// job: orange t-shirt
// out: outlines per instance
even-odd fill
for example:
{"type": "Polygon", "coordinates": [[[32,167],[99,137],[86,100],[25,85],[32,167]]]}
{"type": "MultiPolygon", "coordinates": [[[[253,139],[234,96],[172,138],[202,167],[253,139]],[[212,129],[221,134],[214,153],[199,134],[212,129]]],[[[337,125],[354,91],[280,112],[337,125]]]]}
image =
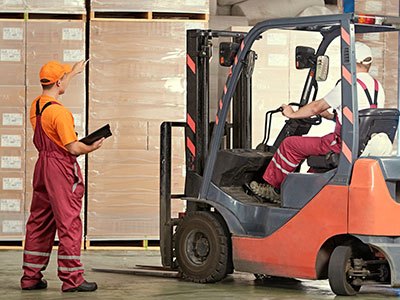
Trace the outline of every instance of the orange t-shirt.
{"type": "Polygon", "coordinates": [[[40,110],[48,102],[56,102],[60,104],[53,104],[47,107],[44,111],[41,118],[42,122],[42,128],[47,136],[55,143],[66,150],[65,145],[66,145],[77,140],[77,136],[74,129],[74,121],[72,113],[59,102],[55,99],[49,96],[42,95],[36,98],[32,103],[30,110],[30,121],[33,128],[35,131],[36,121],[36,102],[39,101],[40,110]]]}

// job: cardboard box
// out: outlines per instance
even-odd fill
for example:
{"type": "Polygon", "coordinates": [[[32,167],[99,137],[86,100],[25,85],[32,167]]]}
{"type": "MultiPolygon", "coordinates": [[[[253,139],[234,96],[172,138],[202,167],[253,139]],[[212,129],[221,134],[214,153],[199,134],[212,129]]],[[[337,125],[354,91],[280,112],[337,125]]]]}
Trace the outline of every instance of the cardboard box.
{"type": "MultiPolygon", "coordinates": [[[[38,73],[42,65],[51,60],[57,60],[63,63],[67,63],[72,64],[78,61],[85,59],[85,22],[82,20],[31,20],[27,22],[26,37],[27,35],[27,85],[39,85],[38,73]]],[[[79,77],[83,77],[83,75],[78,75],[71,83],[70,89],[73,86],[79,77]]],[[[84,79],[81,78],[77,81],[84,85],[84,79]]]]}
{"type": "Polygon", "coordinates": [[[34,12],[55,13],[59,12],[60,13],[86,13],[85,2],[84,0],[54,0],[50,1],[42,0],[26,0],[26,8],[30,11],[34,12]]]}
{"type": "Polygon", "coordinates": [[[25,25],[23,20],[17,20],[13,21],[9,20],[0,20],[0,68],[3,74],[7,74],[7,76],[0,76],[0,85],[25,85],[25,78],[24,74],[25,66],[25,25]]]}
{"type": "Polygon", "coordinates": [[[13,107],[20,108],[25,106],[25,86],[14,86],[12,85],[8,86],[4,86],[0,85],[0,107],[5,108],[13,107]]]}
{"type": "Polygon", "coordinates": [[[25,4],[26,0],[0,0],[0,11],[7,12],[7,11],[12,12],[23,12],[25,9],[25,4]]]}
{"type": "Polygon", "coordinates": [[[137,0],[133,1],[115,0],[91,0],[91,7],[93,11],[142,11],[165,12],[179,13],[180,12],[203,13],[209,14],[209,0],[198,0],[194,1],[182,0],[165,0],[161,1],[157,0],[137,0]]]}

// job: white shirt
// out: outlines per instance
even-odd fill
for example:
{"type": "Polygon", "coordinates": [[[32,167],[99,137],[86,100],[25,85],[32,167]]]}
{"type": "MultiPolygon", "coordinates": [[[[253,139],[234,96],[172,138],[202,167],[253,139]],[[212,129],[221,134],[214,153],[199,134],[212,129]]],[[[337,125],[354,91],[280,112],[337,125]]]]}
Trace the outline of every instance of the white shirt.
{"type": "MultiPolygon", "coordinates": [[[[331,108],[336,110],[338,114],[339,121],[342,125],[342,115],[341,92],[341,82],[339,82],[324,98],[327,103],[331,106],[331,108]]],[[[357,73],[357,78],[361,80],[366,86],[368,90],[371,97],[372,101],[374,101],[375,87],[374,80],[372,76],[368,73],[362,72],[357,73]]],[[[370,107],[366,94],[361,85],[357,81],[357,83],[358,110],[366,109],[370,107]]],[[[382,85],[378,82],[379,89],[378,87],[377,108],[384,108],[385,94],[382,85]]]]}

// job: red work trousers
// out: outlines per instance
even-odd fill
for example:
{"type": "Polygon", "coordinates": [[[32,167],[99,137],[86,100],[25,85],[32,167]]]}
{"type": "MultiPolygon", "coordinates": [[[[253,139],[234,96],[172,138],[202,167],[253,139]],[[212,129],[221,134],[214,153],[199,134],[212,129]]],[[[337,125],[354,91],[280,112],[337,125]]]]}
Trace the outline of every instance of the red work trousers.
{"type": "Polygon", "coordinates": [[[295,171],[299,164],[309,156],[324,155],[331,151],[339,154],[341,147],[340,131],[341,127],[337,120],[335,132],[321,137],[314,137],[292,136],[285,138],[277,150],[264,173],[263,178],[269,184],[278,189],[279,189],[282,183],[288,174],[295,171]]]}
{"type": "Polygon", "coordinates": [[[56,230],[59,238],[58,259],[58,276],[63,281],[62,290],[73,288],[82,284],[84,280],[83,275],[84,270],[80,260],[82,233],[82,225],[80,217],[84,187],[80,169],[75,157],[51,141],[44,132],[41,125],[41,114],[43,110],[39,113],[37,107],[36,118],[36,125],[34,135],[34,143],[39,153],[39,157],[35,166],[33,182],[33,195],[30,214],[26,227],[26,233],[23,263],[24,274],[21,280],[21,287],[26,288],[37,284],[43,276],[42,272],[48,265],[54,241],[56,230]]]}

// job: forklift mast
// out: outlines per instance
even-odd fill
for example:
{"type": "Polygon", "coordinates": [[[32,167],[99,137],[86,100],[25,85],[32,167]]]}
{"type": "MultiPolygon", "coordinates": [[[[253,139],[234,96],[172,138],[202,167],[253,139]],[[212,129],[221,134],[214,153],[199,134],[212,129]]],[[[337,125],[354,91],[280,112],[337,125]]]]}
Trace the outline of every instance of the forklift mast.
{"type": "MultiPolygon", "coordinates": [[[[212,56],[213,38],[227,37],[232,39],[232,42],[240,44],[245,37],[245,33],[225,31],[201,30],[187,30],[187,54],[186,58],[187,62],[187,125],[185,129],[186,158],[187,174],[194,173],[202,176],[209,145],[210,134],[211,130],[210,125],[214,125],[215,122],[210,122],[210,101],[220,102],[216,99],[210,99],[209,95],[210,83],[210,63],[212,56]]],[[[251,149],[251,79],[255,56],[254,51],[249,57],[249,61],[245,63],[248,68],[245,68],[240,77],[238,86],[233,97],[232,118],[240,121],[232,123],[232,145],[228,133],[226,147],[251,149]]],[[[228,132],[230,124],[226,124],[228,132]]]]}
{"type": "MultiPolygon", "coordinates": [[[[163,265],[167,267],[173,267],[172,238],[172,227],[178,224],[179,219],[171,219],[171,199],[186,197],[197,197],[208,153],[211,128],[217,122],[210,122],[210,108],[209,89],[210,61],[212,57],[212,39],[222,37],[230,38],[239,45],[243,40],[246,33],[239,32],[204,30],[195,29],[187,31],[187,52],[186,56],[187,80],[187,107],[186,122],[162,122],[160,131],[160,243],[163,265]],[[172,129],[175,127],[185,128],[185,142],[186,176],[184,195],[171,195],[171,145],[172,129]]],[[[251,149],[251,73],[256,55],[252,52],[249,63],[244,63],[247,67],[240,76],[238,88],[233,97],[233,117],[238,120],[232,129],[233,147],[251,149]]],[[[231,133],[227,132],[226,147],[231,148],[231,133]]],[[[194,210],[193,203],[189,201],[187,211],[194,210]]],[[[226,132],[231,128],[231,124],[226,124],[226,132]]],[[[219,106],[223,100],[215,99],[219,106]]]]}

